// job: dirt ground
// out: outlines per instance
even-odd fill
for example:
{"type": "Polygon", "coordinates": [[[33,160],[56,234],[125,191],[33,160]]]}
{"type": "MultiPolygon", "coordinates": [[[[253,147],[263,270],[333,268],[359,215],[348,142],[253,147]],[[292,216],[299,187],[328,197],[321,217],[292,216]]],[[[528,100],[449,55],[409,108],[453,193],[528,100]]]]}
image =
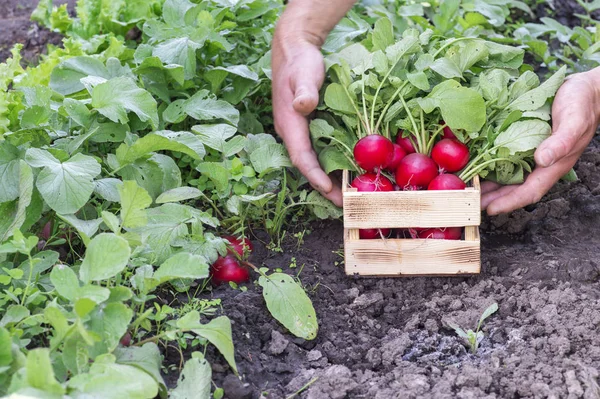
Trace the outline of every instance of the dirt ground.
{"type": "MultiPolygon", "coordinates": [[[[242,379],[237,379],[218,355],[209,351],[216,383],[225,388],[227,398],[285,398],[311,383],[298,397],[306,399],[376,398],[599,398],[600,369],[600,254],[600,174],[600,139],[596,138],[576,166],[580,182],[572,184],[560,183],[538,204],[505,216],[485,218],[482,228],[482,275],[467,278],[364,279],[345,276],[341,257],[335,252],[342,248],[342,224],[337,222],[314,225],[302,244],[288,240],[283,253],[270,253],[258,242],[253,262],[296,273],[304,265],[300,278],[312,297],[320,322],[320,331],[317,340],[306,341],[292,337],[268,314],[259,290],[250,285],[247,293],[219,287],[212,295],[222,299],[224,313],[232,319],[237,360],[242,379]],[[499,303],[499,311],[484,324],[485,337],[477,354],[470,354],[455,333],[444,325],[449,319],[466,328],[473,328],[481,312],[492,302],[499,303]],[[288,269],[293,262],[298,268],[288,269]]],[[[0,8],[0,51],[16,41],[24,42],[34,58],[44,40],[56,41],[56,37],[34,27],[27,19],[35,1],[5,1],[0,8]],[[26,4],[11,10],[9,3],[26,4]]],[[[570,2],[555,1],[561,13],[557,19],[567,22],[575,9],[570,2]]],[[[164,354],[177,363],[175,350],[164,354]]],[[[178,376],[172,374],[166,377],[172,385],[178,376]]]]}

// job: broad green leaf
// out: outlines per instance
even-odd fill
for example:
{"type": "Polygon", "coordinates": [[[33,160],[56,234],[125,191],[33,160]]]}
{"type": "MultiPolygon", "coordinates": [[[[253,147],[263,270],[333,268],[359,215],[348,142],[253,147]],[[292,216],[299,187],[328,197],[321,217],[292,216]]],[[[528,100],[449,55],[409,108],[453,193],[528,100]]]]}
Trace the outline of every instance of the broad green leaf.
{"type": "Polygon", "coordinates": [[[84,85],[81,83],[81,79],[91,76],[109,79],[109,72],[103,63],[96,58],[88,56],[79,56],[67,59],[59,64],[52,72],[49,85],[52,89],[61,94],[66,96],[80,91],[84,89],[84,85]]]}
{"type": "Polygon", "coordinates": [[[324,197],[317,191],[312,191],[307,195],[306,201],[310,204],[309,206],[317,217],[321,219],[337,219],[341,217],[343,213],[341,208],[339,208],[330,201],[324,197]]]}
{"type": "Polygon", "coordinates": [[[485,99],[488,100],[497,100],[500,96],[502,92],[507,90],[507,86],[510,79],[510,75],[506,71],[499,69],[494,69],[480,75],[479,86],[485,99]]]}
{"type": "Polygon", "coordinates": [[[182,252],[174,255],[165,261],[156,271],[153,276],[156,279],[161,283],[176,279],[198,279],[207,278],[209,274],[209,266],[204,257],[198,255],[194,255],[186,252],[182,252]]]}
{"type": "Polygon", "coordinates": [[[96,193],[104,199],[111,202],[119,202],[120,198],[118,188],[122,183],[122,181],[118,179],[112,178],[105,178],[103,179],[99,179],[94,182],[95,184],[94,192],[96,193]]]}
{"type": "Polygon", "coordinates": [[[230,171],[226,168],[220,163],[216,162],[204,162],[199,164],[196,168],[200,173],[208,177],[213,183],[215,187],[218,192],[223,192],[229,187],[230,171]]]}
{"type": "Polygon", "coordinates": [[[68,265],[59,264],[54,266],[50,274],[50,279],[58,294],[68,300],[74,302],[78,297],[80,285],[76,274],[68,265]]]}
{"type": "Polygon", "coordinates": [[[63,106],[65,110],[69,116],[74,122],[83,127],[89,127],[92,121],[92,114],[83,101],[70,98],[65,98],[63,102],[63,106]]]}
{"type": "Polygon", "coordinates": [[[197,125],[192,127],[192,131],[197,134],[200,140],[207,146],[220,152],[224,152],[227,140],[234,136],[237,131],[236,127],[226,124],[218,124],[214,125],[197,125]]]}
{"type": "Polygon", "coordinates": [[[10,366],[13,361],[12,348],[12,342],[10,334],[6,328],[0,327],[0,369],[5,367],[10,366]]]}
{"type": "Polygon", "coordinates": [[[125,143],[117,148],[116,155],[120,165],[126,165],[132,163],[138,159],[148,155],[154,152],[167,150],[181,152],[195,159],[202,159],[205,154],[205,149],[200,139],[192,133],[183,131],[168,131],[157,131],[146,135],[136,141],[130,146],[125,143]]]}
{"type": "Polygon", "coordinates": [[[72,226],[81,234],[89,238],[93,237],[97,232],[102,222],[101,218],[89,220],[83,220],[79,219],[74,215],[59,215],[60,218],[72,226]]]}
{"type": "Polygon", "coordinates": [[[353,166],[351,162],[341,149],[335,146],[328,146],[321,151],[318,158],[321,166],[325,172],[329,174],[333,171],[338,170],[353,170],[353,166]]]}
{"type": "Polygon", "coordinates": [[[182,186],[181,172],[173,158],[163,154],[156,153],[146,160],[138,160],[122,169],[119,173],[124,180],[135,180],[140,187],[144,188],[153,199],[157,197],[162,193],[168,190],[182,186]]]}
{"type": "MultiPolygon", "coordinates": [[[[20,229],[26,221],[27,215],[27,210],[32,201],[34,185],[33,182],[33,173],[31,167],[24,161],[20,159],[18,172],[19,172],[17,187],[18,189],[18,200],[16,204],[12,203],[7,203],[0,207],[0,213],[1,217],[0,224],[0,243],[11,237],[15,229],[20,229]]],[[[28,212],[31,214],[34,212],[28,212]]]]}
{"type": "Polygon", "coordinates": [[[256,81],[259,79],[258,74],[247,67],[249,66],[243,65],[234,65],[225,67],[220,66],[213,69],[215,70],[219,70],[227,72],[249,80],[256,81]]]}
{"type": "Polygon", "coordinates": [[[30,315],[30,311],[25,307],[21,305],[10,305],[6,310],[3,316],[0,320],[0,327],[4,327],[11,324],[17,323],[21,321],[30,315]]]}
{"type": "Polygon", "coordinates": [[[206,339],[215,346],[227,361],[236,374],[238,373],[235,361],[234,352],[234,348],[231,330],[231,323],[228,317],[224,316],[221,316],[211,320],[208,324],[201,324],[198,326],[191,329],[192,332],[206,339]]]}
{"type": "Polygon", "coordinates": [[[566,72],[566,66],[564,66],[558,71],[552,77],[543,83],[538,87],[520,96],[508,106],[508,110],[531,111],[539,109],[545,104],[548,99],[554,96],[564,81],[566,72]]]}
{"type": "Polygon", "coordinates": [[[373,45],[373,49],[378,50],[385,51],[385,49],[394,43],[394,39],[393,26],[391,21],[386,17],[377,20],[375,23],[371,38],[373,45]]]}
{"type": "Polygon", "coordinates": [[[174,189],[169,190],[163,193],[156,199],[156,203],[159,204],[170,202],[179,202],[184,201],[202,196],[202,192],[198,189],[193,187],[179,187],[174,189]]]}
{"type": "Polygon", "coordinates": [[[386,48],[385,52],[391,64],[393,65],[397,63],[407,55],[412,54],[420,50],[419,39],[417,35],[412,35],[410,31],[406,31],[403,38],[399,41],[386,48]]]}
{"type": "Polygon", "coordinates": [[[92,107],[112,121],[124,124],[130,122],[126,112],[134,112],[142,122],[148,121],[153,128],[157,128],[158,122],[157,103],[149,92],[137,86],[136,82],[130,78],[124,77],[117,77],[109,80],[94,87],[92,94],[92,107]]]}
{"type": "Polygon", "coordinates": [[[479,93],[472,89],[463,87],[457,82],[453,80],[449,80],[443,82],[436,86],[426,98],[417,100],[419,104],[426,113],[431,113],[435,108],[439,108],[446,123],[453,129],[463,129],[469,132],[475,132],[481,129],[485,123],[486,119],[486,109],[485,102],[479,93]]]}
{"type": "Polygon", "coordinates": [[[526,120],[513,123],[504,131],[498,135],[494,143],[495,147],[507,148],[511,155],[532,150],[536,148],[547,138],[551,135],[551,127],[547,122],[539,120],[526,120]]]}
{"type": "Polygon", "coordinates": [[[127,331],[129,325],[133,317],[133,310],[123,303],[112,302],[97,308],[90,314],[90,331],[95,333],[102,339],[94,347],[91,351],[92,356],[114,351],[118,345],[121,338],[127,331]]]}
{"type": "Polygon", "coordinates": [[[335,83],[331,83],[326,89],[324,99],[326,105],[330,108],[337,111],[348,114],[353,114],[357,111],[355,111],[356,98],[352,94],[347,92],[341,84],[335,83]],[[350,94],[353,97],[349,97],[350,94]]]}
{"type": "Polygon", "coordinates": [[[117,363],[132,366],[140,369],[152,376],[159,385],[162,394],[166,396],[166,385],[161,374],[161,368],[162,358],[161,353],[158,347],[155,343],[147,343],[140,347],[135,346],[127,347],[117,347],[114,353],[117,363]]]}
{"type": "Polygon", "coordinates": [[[459,66],[452,60],[448,58],[444,57],[438,59],[431,65],[431,69],[440,75],[447,79],[458,78],[462,78],[462,72],[459,66]]]}
{"type": "Polygon", "coordinates": [[[352,40],[357,37],[367,32],[370,27],[370,25],[354,12],[349,12],[348,17],[341,20],[327,36],[327,39],[323,46],[323,50],[327,52],[334,52],[339,50],[352,40]]]}
{"type": "Polygon", "coordinates": [[[167,122],[172,122],[180,121],[187,115],[197,120],[204,120],[208,121],[221,119],[237,127],[239,120],[239,111],[229,103],[225,101],[216,99],[206,90],[200,90],[187,100],[179,100],[170,104],[165,111],[163,116],[167,122]]]}
{"type": "Polygon", "coordinates": [[[284,146],[278,143],[274,144],[269,144],[261,147],[253,151],[250,155],[250,160],[254,169],[255,169],[257,173],[262,174],[268,171],[285,167],[290,167],[292,166],[284,146]]]}
{"type": "Polygon", "coordinates": [[[122,227],[131,228],[144,226],[147,222],[146,210],[152,203],[152,199],[148,194],[146,190],[138,186],[135,181],[124,181],[122,186],[118,187],[121,205],[121,213],[122,227]]]}
{"type": "Polygon", "coordinates": [[[94,189],[93,179],[100,173],[100,164],[92,157],[78,153],[65,162],[61,162],[48,152],[40,149],[33,148],[26,151],[26,160],[32,167],[43,168],[37,176],[36,186],[46,203],[59,214],[72,214],[76,212],[87,203],[94,189]]]}
{"type": "Polygon", "coordinates": [[[0,144],[0,203],[11,201],[17,199],[19,196],[19,164],[20,152],[18,148],[5,141],[0,144]]]}
{"type": "Polygon", "coordinates": [[[176,388],[170,392],[170,398],[175,399],[211,399],[211,386],[212,370],[210,365],[206,359],[202,358],[192,357],[191,359],[187,360],[178,380],[176,388]]]}
{"type": "Polygon", "coordinates": [[[64,394],[65,390],[61,384],[56,380],[50,356],[50,351],[46,348],[37,348],[32,350],[27,354],[26,367],[27,383],[29,387],[53,394],[64,394]]]}
{"type": "Polygon", "coordinates": [[[121,399],[125,398],[132,399],[152,399],[159,393],[158,385],[154,378],[147,373],[134,366],[119,364],[114,364],[114,355],[103,355],[92,364],[88,373],[82,374],[75,376],[69,381],[68,385],[74,392],[70,395],[76,398],[121,399]]]}
{"type": "Polygon", "coordinates": [[[131,252],[128,242],[123,238],[110,233],[102,233],[93,238],[87,248],[85,256],[80,269],[80,278],[83,282],[98,281],[109,279],[122,271],[128,263],[131,252]]]}
{"type": "Polygon", "coordinates": [[[311,301],[302,287],[289,275],[282,273],[274,273],[268,276],[260,276],[259,283],[263,289],[263,295],[270,313],[293,334],[307,340],[312,340],[317,336],[318,324],[315,311],[311,301]]]}

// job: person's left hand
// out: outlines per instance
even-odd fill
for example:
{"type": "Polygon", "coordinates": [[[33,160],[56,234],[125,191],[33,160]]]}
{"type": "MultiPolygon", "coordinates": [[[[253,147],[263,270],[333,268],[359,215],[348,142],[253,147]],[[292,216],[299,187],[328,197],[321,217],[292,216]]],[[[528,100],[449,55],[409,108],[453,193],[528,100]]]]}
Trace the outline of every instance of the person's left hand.
{"type": "Polygon", "coordinates": [[[553,131],[552,136],[545,140],[538,148],[535,153],[536,167],[523,184],[518,185],[502,186],[493,182],[482,182],[482,190],[481,207],[490,215],[496,215],[509,212],[537,202],[552,188],[559,179],[567,174],[575,164],[594,136],[600,121],[600,68],[591,71],[570,76],[559,90],[554,101],[552,112],[553,124],[553,131]]]}

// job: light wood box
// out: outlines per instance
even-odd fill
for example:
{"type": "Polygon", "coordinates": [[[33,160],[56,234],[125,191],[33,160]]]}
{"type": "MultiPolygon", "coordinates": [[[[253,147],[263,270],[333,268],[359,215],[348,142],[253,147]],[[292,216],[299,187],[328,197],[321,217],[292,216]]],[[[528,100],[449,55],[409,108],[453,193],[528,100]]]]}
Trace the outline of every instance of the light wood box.
{"type": "Polygon", "coordinates": [[[343,203],[345,270],[348,275],[398,277],[419,276],[449,276],[480,274],[480,243],[479,226],[481,222],[480,199],[480,183],[478,177],[473,178],[472,186],[462,191],[405,191],[383,192],[359,192],[350,186],[350,173],[346,169],[343,173],[343,203]],[[363,240],[359,239],[359,229],[376,228],[434,228],[465,227],[465,240],[411,239],[381,239],[363,240]]]}

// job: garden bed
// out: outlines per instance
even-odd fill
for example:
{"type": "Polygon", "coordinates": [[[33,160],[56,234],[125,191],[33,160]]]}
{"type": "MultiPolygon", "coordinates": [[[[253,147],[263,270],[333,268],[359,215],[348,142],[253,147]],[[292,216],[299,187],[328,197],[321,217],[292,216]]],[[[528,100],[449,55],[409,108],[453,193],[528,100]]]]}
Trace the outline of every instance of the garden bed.
{"type": "MultiPolygon", "coordinates": [[[[596,138],[576,166],[579,183],[560,183],[540,203],[504,216],[485,218],[481,227],[482,273],[476,277],[387,279],[347,277],[342,263],[343,229],[341,222],[313,223],[302,241],[292,238],[285,239],[281,252],[268,251],[259,240],[267,241],[265,233],[257,232],[253,263],[297,274],[311,297],[320,322],[319,336],[312,342],[290,336],[268,313],[259,290],[252,285],[244,292],[226,287],[215,289],[211,295],[222,300],[223,313],[232,320],[236,359],[242,381],[230,373],[224,360],[211,348],[208,355],[216,384],[224,388],[227,398],[284,398],[310,384],[299,397],[312,399],[341,398],[493,398],[548,397],[591,398],[600,396],[600,344],[597,339],[600,334],[600,239],[596,234],[600,225],[600,141],[596,138]],[[493,302],[499,303],[499,312],[486,321],[484,329],[486,336],[477,355],[471,355],[453,330],[444,325],[449,319],[466,328],[473,328],[482,311],[493,302]]],[[[27,58],[33,60],[47,42],[57,43],[57,36],[41,30],[29,21],[29,14],[36,1],[7,0],[0,8],[0,62],[7,56],[6,49],[15,42],[24,42],[27,58]]],[[[557,19],[568,23],[574,1],[559,2],[557,19]]],[[[179,364],[180,354],[169,347],[163,352],[169,363],[179,364]]],[[[175,369],[164,375],[168,385],[173,386],[179,375],[175,369]]]]}

